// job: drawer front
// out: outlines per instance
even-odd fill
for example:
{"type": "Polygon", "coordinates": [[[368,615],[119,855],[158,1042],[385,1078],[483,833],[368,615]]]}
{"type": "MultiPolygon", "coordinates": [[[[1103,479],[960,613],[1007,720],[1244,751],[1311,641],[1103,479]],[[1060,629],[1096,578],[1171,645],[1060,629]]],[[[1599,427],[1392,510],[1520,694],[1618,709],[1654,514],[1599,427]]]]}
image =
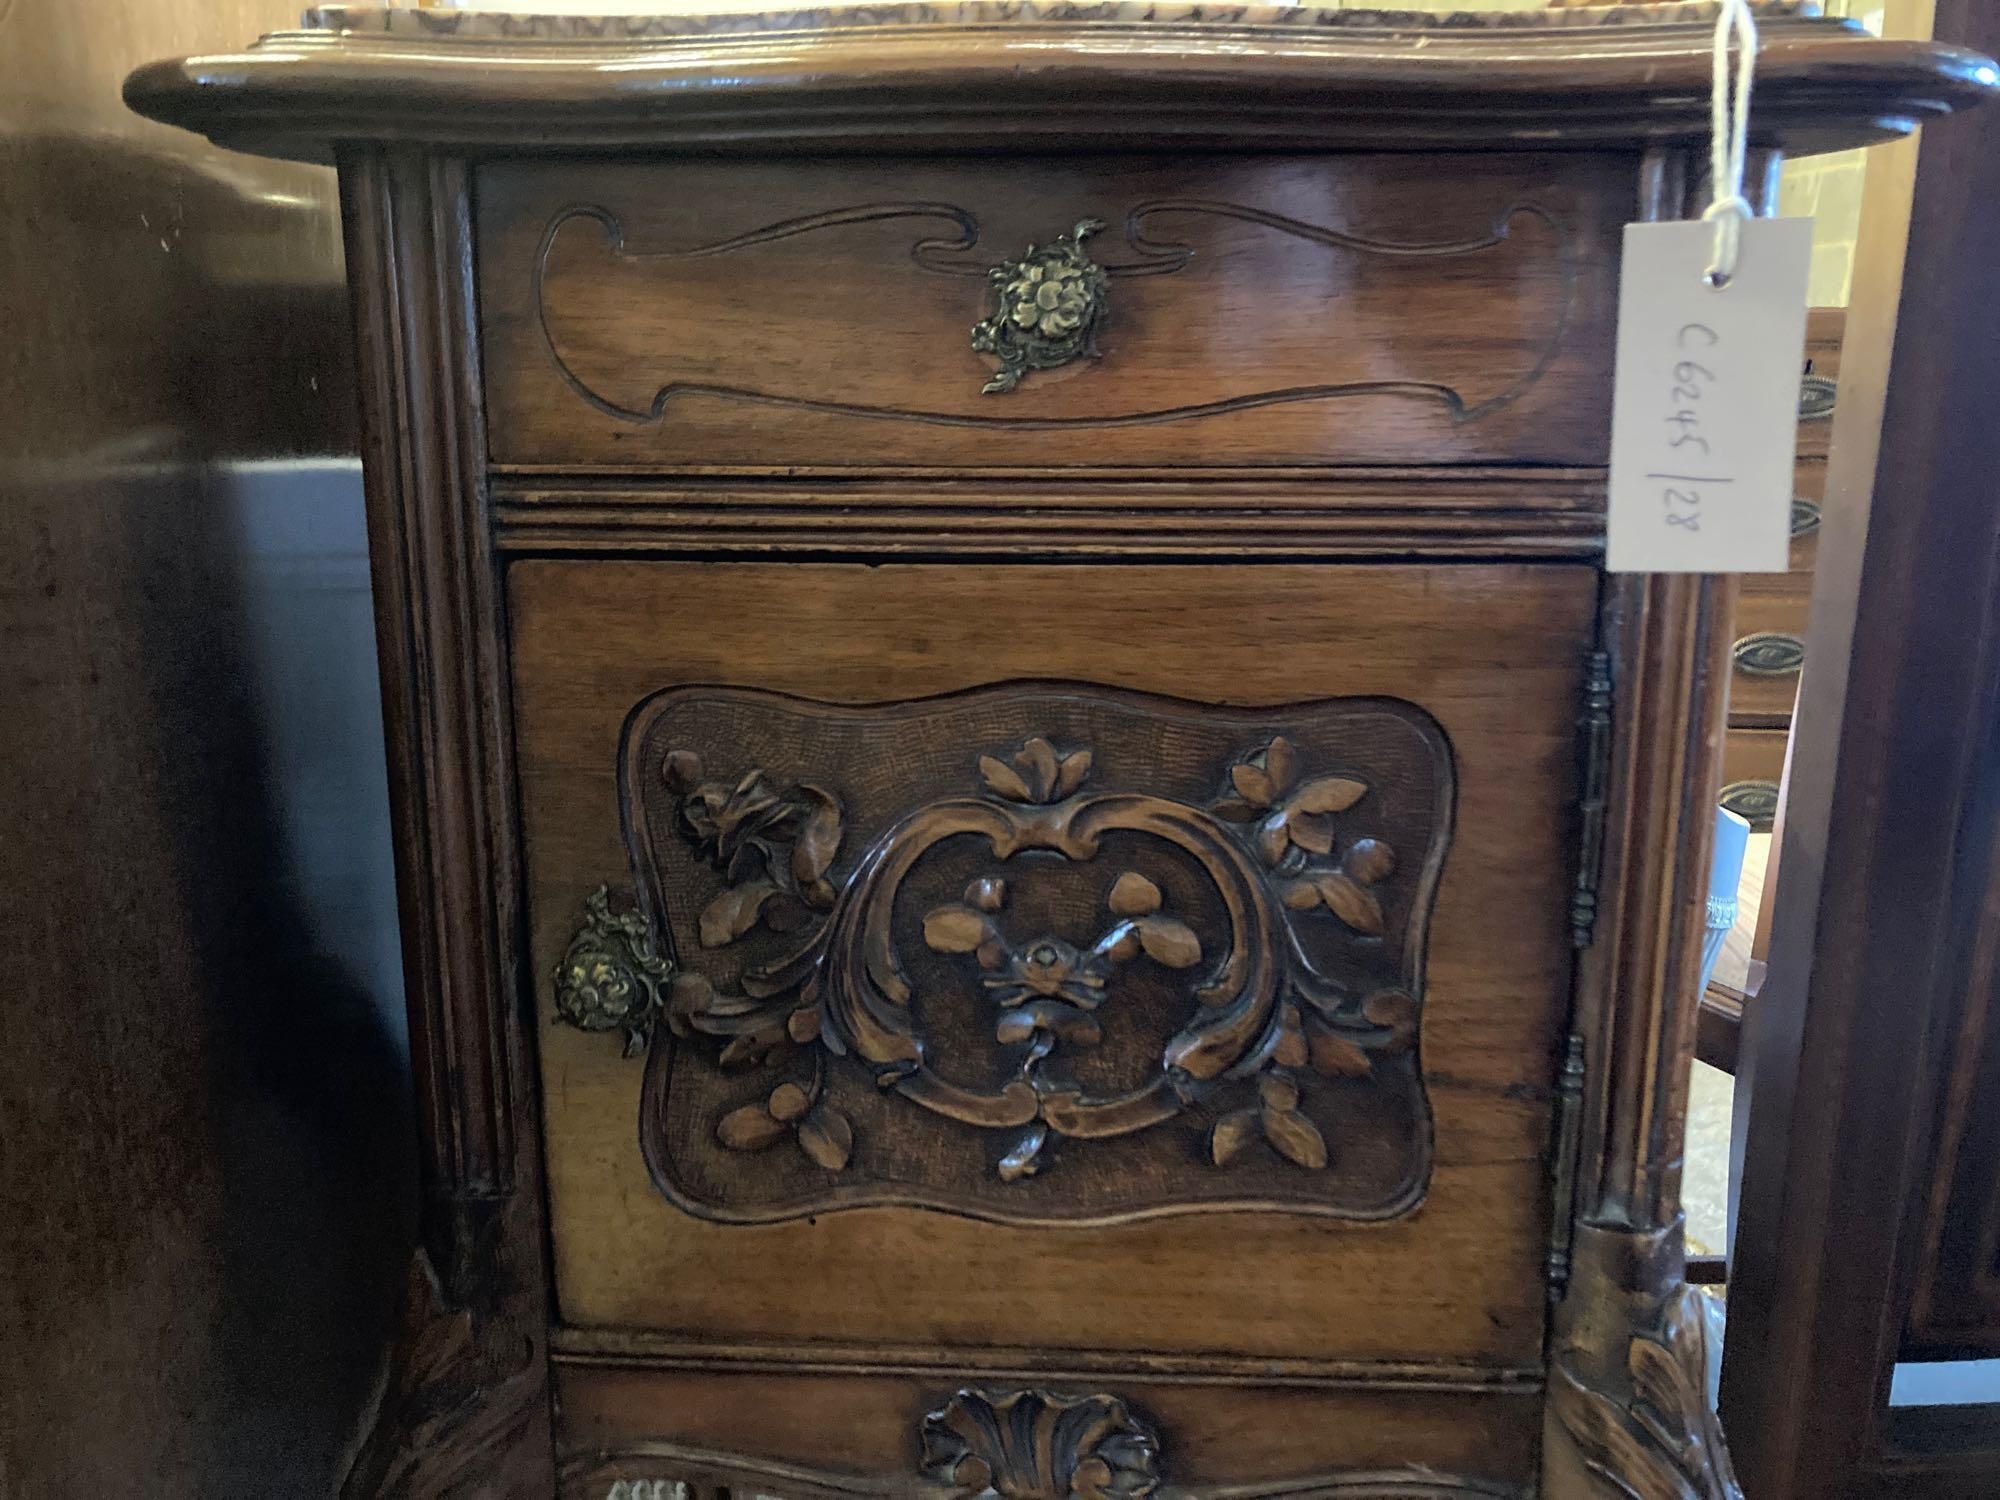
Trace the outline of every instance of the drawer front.
{"type": "Polygon", "coordinates": [[[1039,1496],[1249,1495],[1338,1497],[1342,1500],[1501,1500],[1527,1493],[1535,1475],[1542,1405],[1539,1392],[1299,1389],[1255,1379],[1170,1383],[1132,1374],[999,1377],[956,1370],[922,1374],[778,1373],[713,1369],[657,1371],[565,1362],[558,1358],[555,1394],[567,1500],[670,1500],[677,1496],[767,1496],[798,1500],[937,1494],[1039,1496]],[[1109,1468],[1099,1485],[1088,1481],[1093,1459],[1109,1468]],[[1010,1430],[1043,1438],[1009,1440],[1010,1430]]]}
{"type": "Polygon", "coordinates": [[[1775,816],[1782,777],[1788,736],[1784,729],[1731,729],[1727,732],[1720,805],[1750,821],[1754,831],[1769,832],[1775,816]]]}
{"type": "Polygon", "coordinates": [[[516,728],[528,859],[558,1298],[564,1323],[737,1348],[835,1347],[893,1361],[957,1347],[987,1364],[1026,1348],[1211,1360],[1408,1361],[1532,1370],[1541,1358],[1549,1208],[1545,1160],[1568,985],[1569,824],[1581,662],[1590,634],[1596,575],[1585,567],[863,566],[527,561],[509,569],[516,728]],[[594,967],[630,935],[622,894],[592,910],[593,889],[631,881],[678,953],[644,1060],[558,1016],[614,1027],[631,1013],[594,967]]]}
{"type": "Polygon", "coordinates": [[[862,470],[944,466],[1006,469],[1532,461],[1591,465],[1605,460],[1617,235],[1632,205],[1637,164],[1624,157],[1516,157],[1379,157],[1156,160],[499,163],[478,180],[479,272],[492,459],[504,466],[862,470]]]}
{"type": "Polygon", "coordinates": [[[1803,664],[1809,596],[1791,591],[1767,592],[1746,585],[1738,601],[1731,654],[1732,669],[1729,702],[1731,724],[1781,726],[1790,721],[1803,664]]]}
{"type": "Polygon", "coordinates": [[[1791,533],[1787,572],[1745,575],[1742,586],[1745,593],[1769,597],[1785,595],[1810,596],[1822,525],[1826,463],[1824,459],[1801,459],[1795,464],[1793,496],[1791,506],[1791,533]]]}
{"type": "Polygon", "coordinates": [[[1814,309],[1810,314],[1802,380],[1797,452],[1800,457],[1824,458],[1830,450],[1833,416],[1838,404],[1841,348],[1845,314],[1843,309],[1814,309]]]}

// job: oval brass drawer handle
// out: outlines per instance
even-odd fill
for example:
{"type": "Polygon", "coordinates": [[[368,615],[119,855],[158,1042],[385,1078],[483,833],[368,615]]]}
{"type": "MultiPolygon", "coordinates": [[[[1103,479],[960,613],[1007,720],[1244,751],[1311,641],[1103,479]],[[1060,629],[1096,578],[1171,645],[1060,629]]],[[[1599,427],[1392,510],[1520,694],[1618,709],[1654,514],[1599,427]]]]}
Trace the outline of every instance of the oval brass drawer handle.
{"type": "Polygon", "coordinates": [[[1837,384],[1833,378],[1807,374],[1802,380],[1799,408],[1800,420],[1818,419],[1828,417],[1836,410],[1837,384]]]}
{"type": "Polygon", "coordinates": [[[1768,832],[1773,828],[1779,800],[1779,788],[1776,783],[1760,780],[1748,780],[1730,784],[1722,789],[1719,799],[1721,807],[1744,818],[1755,832],[1768,832]]]}
{"type": "Polygon", "coordinates": [[[1805,655],[1804,644],[1798,637],[1779,632],[1762,632],[1746,636],[1734,642],[1731,653],[1734,669],[1745,676],[1758,677],[1783,677],[1797,674],[1802,668],[1805,655]]]}
{"type": "Polygon", "coordinates": [[[1795,496],[1791,502],[1790,521],[1790,535],[1795,538],[1818,532],[1822,522],[1822,509],[1820,503],[1804,497],[1795,496]]]}
{"type": "Polygon", "coordinates": [[[1085,219],[1043,247],[1031,244],[1020,258],[1002,263],[988,272],[993,289],[993,311],[971,329],[971,349],[997,357],[1001,368],[982,387],[984,394],[1011,392],[1029,371],[1057,368],[1079,358],[1098,358],[1096,338],[1106,313],[1109,277],[1082,249],[1084,241],[1105,227],[1102,220],[1085,219]]]}

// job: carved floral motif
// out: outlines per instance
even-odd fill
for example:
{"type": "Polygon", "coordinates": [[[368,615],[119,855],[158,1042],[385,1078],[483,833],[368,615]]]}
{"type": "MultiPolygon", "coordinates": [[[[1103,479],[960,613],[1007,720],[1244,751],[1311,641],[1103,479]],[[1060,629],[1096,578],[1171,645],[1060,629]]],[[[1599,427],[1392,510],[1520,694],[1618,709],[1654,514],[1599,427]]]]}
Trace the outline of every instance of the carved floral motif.
{"type": "Polygon", "coordinates": [[[1362,777],[1312,768],[1282,734],[1241,754],[1206,807],[1142,793],[1089,790],[1093,751],[1035,735],[1008,752],[980,756],[978,793],[931,802],[907,814],[835,879],[844,816],[833,795],[813,785],[779,787],[760,769],[712,781],[693,752],[669,750],[657,771],[677,800],[675,827],[728,884],[703,907],[695,924],[703,948],[725,948],[761,927],[793,938],[779,958],[745,968],[732,989],[690,970],[671,980],[663,1013],[675,1036],[723,1039],[717,1062],[728,1071],[771,1065],[789,1070],[759,1100],[730,1109],[715,1125],[716,1140],[733,1151],[763,1151],[789,1139],[824,1171],[845,1171],[857,1150],[852,1121],[826,1099],[827,1068],[860,1066],[880,1088],[965,1125],[1017,1132],[995,1165],[1002,1182],[1019,1182],[1041,1171],[1050,1138],[1110,1139],[1164,1124],[1200,1101],[1243,1098],[1208,1131],[1206,1157],[1226,1169],[1261,1144],[1301,1170],[1325,1169],[1337,1149],[1300,1106],[1311,1080],[1367,1080],[1383,1058],[1407,1052],[1417,1040],[1417,1000],[1403,988],[1356,989],[1322,971],[1310,957],[1298,924],[1332,920],[1354,943],[1378,942],[1386,925],[1379,887],[1397,868],[1388,842],[1349,824],[1372,793],[1362,777]],[[1215,948],[1171,911],[1157,882],[1129,868],[1111,880],[1099,933],[1081,942],[1053,931],[1011,935],[1005,921],[1011,886],[996,869],[922,917],[922,938],[933,952],[969,960],[991,1009],[994,1040],[1013,1051],[1012,1076],[989,1088],[951,1080],[931,1067],[909,980],[891,933],[891,912],[904,877],[939,843],[968,835],[983,839],[998,862],[1035,850],[1087,865],[1111,833],[1158,838],[1191,858],[1220,897],[1229,925],[1215,948]],[[1097,1048],[1121,970],[1135,962],[1198,974],[1195,1015],[1168,1041],[1152,1078],[1125,1093],[1093,1096],[1056,1065],[1065,1051],[1097,1048]]]}

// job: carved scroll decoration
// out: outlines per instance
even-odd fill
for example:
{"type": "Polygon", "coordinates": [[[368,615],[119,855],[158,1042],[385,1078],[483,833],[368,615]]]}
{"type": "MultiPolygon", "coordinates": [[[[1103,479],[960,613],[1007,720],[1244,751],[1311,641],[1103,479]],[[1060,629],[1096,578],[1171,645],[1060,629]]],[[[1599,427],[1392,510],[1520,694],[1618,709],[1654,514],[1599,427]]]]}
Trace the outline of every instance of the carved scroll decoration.
{"type": "MultiPolygon", "coordinates": [[[[966,751],[977,767],[964,791],[928,796],[856,843],[841,799],[828,787],[710,758],[666,739],[627,750],[647,829],[634,835],[655,864],[670,859],[684,889],[694,872],[647,836],[658,827],[722,880],[681,916],[693,939],[660,1007],[667,1031],[714,1060],[698,1067],[684,1044],[650,1063],[642,1144],[668,1196],[724,1218],[782,1216],[731,1202],[756,1175],[711,1159],[703,1186],[681,1180],[693,1132],[740,1157],[789,1145],[820,1174],[849,1174],[866,1131],[856,1121],[893,1100],[1000,1142],[979,1166],[1012,1195],[941,1182],[943,1205],[1009,1218],[1058,1218],[1051,1192],[1020,1199],[1030,1181],[1065,1164],[1058,1140],[1086,1152],[1181,1121],[1185,1143],[1143,1147],[1177,1175],[1250,1173],[1260,1185],[1285,1172],[1341,1176],[1342,1106],[1368,1131],[1378,1199],[1363,1209],[1304,1183],[1284,1188],[1320,1211],[1386,1217],[1414,1203],[1428,1162],[1429,1122],[1416,1065],[1422,922],[1442,850],[1449,763],[1429,721],[1378,707],[1431,761],[1422,829],[1426,844],[1402,854],[1380,826],[1381,789],[1351,767],[1319,763],[1286,733],[1253,738],[1212,770],[1205,799],[1101,787],[1092,746],[1046,733],[966,751]],[[1134,1040],[1175,1005],[1187,1008],[1146,1066],[1134,1040]],[[670,1093],[667,1078],[733,1104],[697,1119],[670,1093]],[[691,958],[760,945],[765,954],[729,977],[691,958]],[[1385,898],[1401,904],[1402,953],[1392,952],[1385,898]],[[1061,872],[1095,883],[1092,913],[1061,872]],[[748,1099],[728,1078],[747,1073],[758,1080],[748,1099]],[[948,868],[964,882],[937,889],[948,868]]],[[[906,1147],[861,1173],[863,1201],[938,1201],[878,1179],[912,1153],[906,1147]]],[[[802,1211],[853,1197],[788,1167],[778,1173],[802,1211]]],[[[1179,1195],[1162,1182],[1150,1211],[1174,1211],[1179,1195]]]]}
{"type": "Polygon", "coordinates": [[[1131,205],[1122,223],[1131,260],[1093,260],[1081,251],[1082,240],[1103,230],[1104,220],[1087,218],[1049,244],[994,267],[972,258],[982,235],[977,215],[956,204],[927,201],[862,203],[782,220],[716,241],[670,250],[632,250],[616,212],[598,204],[567,205],[547,222],[533,257],[530,291],[539,341],[559,379],[579,399],[604,416],[637,426],[658,423],[676,398],[702,397],[840,416],[947,426],[1025,431],[1112,428],[1197,419],[1278,404],[1392,394],[1441,404],[1454,422],[1470,422],[1513,404],[1540,382],[1562,350],[1577,295],[1574,236],[1553,211],[1534,203],[1511,203],[1484,229],[1458,238],[1408,243],[1311,223],[1245,204],[1197,199],[1160,199],[1131,205]],[[706,259],[804,235],[887,221],[932,222],[956,232],[923,234],[911,241],[908,261],[925,274],[985,278],[995,287],[995,305],[973,329],[972,349],[1000,361],[984,392],[1012,391],[1026,372],[1095,357],[1112,278],[1174,274],[1193,262],[1193,245],[1148,237],[1148,222],[1170,213],[1222,219],[1363,256],[1400,260],[1454,259],[1505,245],[1519,223],[1534,223],[1556,238],[1561,295],[1544,342],[1521,373],[1492,394],[1473,400],[1449,381],[1368,380],[1292,386],[1181,406],[1094,416],[1013,416],[891,406],[700,380],[673,380],[660,386],[643,405],[619,399],[594,385],[563,352],[554,328],[548,294],[549,262],[566,229],[581,220],[596,224],[613,259],[626,264],[706,259]],[[1062,292],[1042,290],[1051,270],[1068,276],[1062,292]],[[1015,312],[1025,317],[1032,303],[1037,314],[1027,325],[1009,322],[1015,312]]]}

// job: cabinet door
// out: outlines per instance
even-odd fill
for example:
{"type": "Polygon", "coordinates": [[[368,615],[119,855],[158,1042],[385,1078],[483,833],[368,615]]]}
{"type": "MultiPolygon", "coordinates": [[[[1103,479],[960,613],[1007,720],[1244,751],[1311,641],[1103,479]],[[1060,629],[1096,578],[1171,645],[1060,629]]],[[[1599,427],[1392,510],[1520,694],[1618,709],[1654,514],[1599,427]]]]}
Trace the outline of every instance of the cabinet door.
{"type": "Polygon", "coordinates": [[[1568,1002],[1574,723],[1596,592],[1591,570],[1561,566],[890,566],[528,561],[510,570],[516,719],[537,973],[555,975],[595,887],[628,885],[679,963],[645,1061],[557,1020],[545,976],[541,1051],[556,1284],[564,1323],[730,1347],[964,1351],[976,1363],[1023,1351],[1535,1372],[1542,1356],[1553,1086],[1568,1002]]]}

